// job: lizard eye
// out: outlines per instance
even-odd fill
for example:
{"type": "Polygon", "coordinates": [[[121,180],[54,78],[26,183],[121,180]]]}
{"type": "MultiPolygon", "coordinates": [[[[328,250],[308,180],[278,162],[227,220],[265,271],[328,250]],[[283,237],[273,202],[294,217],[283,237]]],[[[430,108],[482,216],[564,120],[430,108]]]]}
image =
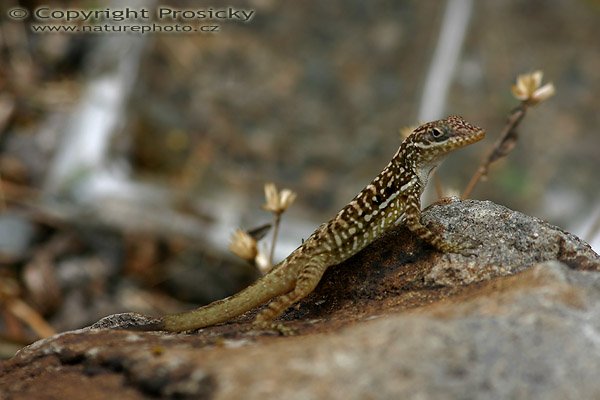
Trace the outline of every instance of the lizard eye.
{"type": "Polygon", "coordinates": [[[437,140],[439,140],[445,137],[445,131],[439,128],[432,128],[431,133],[432,137],[437,140]]]}

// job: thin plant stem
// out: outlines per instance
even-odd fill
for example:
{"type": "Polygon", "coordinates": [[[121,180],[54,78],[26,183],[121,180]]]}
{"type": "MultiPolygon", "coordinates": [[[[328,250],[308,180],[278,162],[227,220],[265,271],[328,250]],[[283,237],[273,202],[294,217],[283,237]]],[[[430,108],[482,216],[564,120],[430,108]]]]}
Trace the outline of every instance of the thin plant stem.
{"type": "Polygon", "coordinates": [[[23,301],[17,298],[7,301],[7,310],[19,319],[24,322],[41,338],[45,338],[53,335],[57,332],[43,319],[43,317],[23,301]]]}
{"type": "Polygon", "coordinates": [[[281,213],[276,212],[274,213],[273,232],[273,236],[269,257],[269,261],[270,269],[273,265],[274,251],[275,249],[278,235],[280,222],[281,218],[281,213]]]}
{"type": "Polygon", "coordinates": [[[512,110],[507,119],[507,121],[498,139],[486,158],[479,167],[472,177],[461,196],[463,200],[469,197],[477,183],[488,173],[489,167],[495,161],[508,155],[515,145],[518,137],[516,129],[526,114],[528,104],[523,100],[519,106],[512,110]]]}

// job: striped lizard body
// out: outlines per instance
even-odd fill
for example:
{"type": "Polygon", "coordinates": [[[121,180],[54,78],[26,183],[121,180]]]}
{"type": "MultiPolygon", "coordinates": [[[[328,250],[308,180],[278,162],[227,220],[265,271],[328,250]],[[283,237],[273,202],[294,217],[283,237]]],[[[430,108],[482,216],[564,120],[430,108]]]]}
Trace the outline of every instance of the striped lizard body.
{"type": "Polygon", "coordinates": [[[154,319],[152,323],[138,323],[135,329],[178,331],[196,329],[224,322],[268,302],[267,306],[259,312],[254,322],[256,328],[265,329],[276,327],[273,321],[288,308],[311,293],[316,287],[327,268],[340,263],[358,252],[398,222],[403,223],[418,237],[443,252],[459,252],[463,250],[460,244],[447,242],[420,223],[421,215],[420,199],[430,174],[448,153],[478,141],[484,137],[484,131],[480,128],[470,124],[458,116],[451,116],[444,119],[427,123],[418,127],[405,139],[392,159],[382,172],[330,221],[322,225],[300,246],[270,272],[252,285],[238,293],[195,310],[154,319]]]}

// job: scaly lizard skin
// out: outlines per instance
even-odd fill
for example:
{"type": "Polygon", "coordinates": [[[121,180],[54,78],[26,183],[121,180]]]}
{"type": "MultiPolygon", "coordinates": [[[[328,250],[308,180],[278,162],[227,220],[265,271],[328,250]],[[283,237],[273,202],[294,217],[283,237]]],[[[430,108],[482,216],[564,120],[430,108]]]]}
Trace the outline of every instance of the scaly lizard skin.
{"type": "MultiPolygon", "coordinates": [[[[115,328],[131,328],[141,330],[163,330],[177,332],[205,327],[225,322],[269,301],[268,305],[257,315],[254,324],[259,329],[281,328],[272,321],[292,305],[305,297],[314,290],[327,268],[340,263],[358,252],[376,239],[397,222],[403,223],[417,236],[442,252],[461,252],[464,247],[457,243],[448,243],[440,236],[436,235],[421,223],[420,199],[430,174],[448,153],[480,140],[486,135],[481,128],[471,125],[459,116],[451,116],[444,119],[421,125],[408,136],[385,169],[330,221],[322,225],[299,247],[269,273],[247,288],[229,297],[191,311],[154,318],[139,315],[132,320],[131,314],[122,314],[124,320],[116,322],[115,328]]],[[[111,320],[114,325],[120,315],[115,315],[111,320]]]]}

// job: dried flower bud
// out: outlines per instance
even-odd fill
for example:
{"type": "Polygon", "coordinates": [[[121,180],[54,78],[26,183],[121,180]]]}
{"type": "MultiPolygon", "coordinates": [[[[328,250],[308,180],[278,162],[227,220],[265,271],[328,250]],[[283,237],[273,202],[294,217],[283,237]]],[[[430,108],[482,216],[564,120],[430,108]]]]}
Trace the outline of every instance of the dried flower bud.
{"type": "Polygon", "coordinates": [[[232,235],[230,244],[229,245],[229,250],[240,258],[253,263],[258,253],[257,244],[255,239],[242,229],[237,229],[232,235]]]}
{"type": "Polygon", "coordinates": [[[555,91],[554,85],[551,83],[541,86],[543,75],[542,71],[539,70],[532,73],[519,75],[516,83],[511,89],[513,94],[518,100],[526,102],[533,105],[546,100],[553,95],[554,95],[555,91]]]}
{"type": "Polygon", "coordinates": [[[555,89],[554,84],[550,83],[541,87],[534,91],[533,95],[531,97],[531,101],[535,103],[539,103],[544,101],[551,97],[555,94],[555,89]]]}
{"type": "Polygon", "coordinates": [[[264,185],[265,197],[266,201],[262,208],[276,214],[280,214],[290,207],[296,198],[296,193],[288,189],[284,189],[279,193],[274,183],[268,183],[264,185]]]}
{"type": "Polygon", "coordinates": [[[266,201],[263,207],[264,210],[275,212],[278,210],[279,202],[279,197],[277,189],[275,183],[266,183],[264,186],[265,197],[266,201]]]}
{"type": "Polygon", "coordinates": [[[282,211],[287,209],[288,208],[292,205],[296,198],[297,194],[289,189],[283,189],[280,193],[280,207],[282,211]]]}
{"type": "Polygon", "coordinates": [[[543,75],[544,74],[539,70],[529,74],[522,74],[518,76],[516,84],[512,88],[513,93],[517,99],[521,100],[525,100],[529,99],[535,90],[540,86],[543,75]]]}

